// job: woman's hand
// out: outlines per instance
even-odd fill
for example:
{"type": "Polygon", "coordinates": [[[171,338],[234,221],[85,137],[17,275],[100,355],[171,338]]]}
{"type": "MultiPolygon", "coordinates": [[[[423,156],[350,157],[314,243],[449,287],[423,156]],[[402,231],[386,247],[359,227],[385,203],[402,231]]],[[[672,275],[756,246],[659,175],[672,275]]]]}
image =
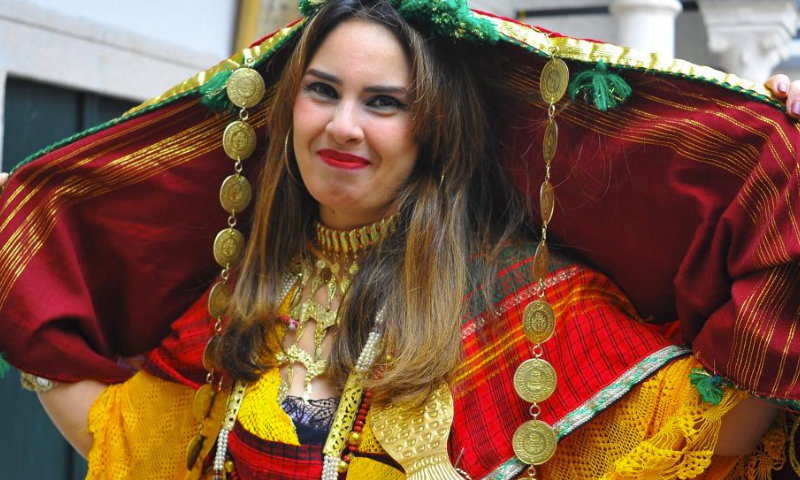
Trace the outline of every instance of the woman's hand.
{"type": "Polygon", "coordinates": [[[800,118],[800,80],[792,81],[785,75],[779,74],[771,77],[765,82],[765,86],[774,93],[777,97],[786,101],[787,113],[794,118],[800,118]]]}
{"type": "Polygon", "coordinates": [[[0,189],[5,184],[8,179],[9,175],[8,173],[0,173],[0,189]]]}
{"type": "Polygon", "coordinates": [[[87,457],[92,445],[93,438],[88,429],[88,416],[91,406],[107,387],[107,385],[93,380],[86,380],[75,383],[59,383],[49,391],[39,394],[39,398],[49,416],[66,440],[85,458],[87,457]]]}

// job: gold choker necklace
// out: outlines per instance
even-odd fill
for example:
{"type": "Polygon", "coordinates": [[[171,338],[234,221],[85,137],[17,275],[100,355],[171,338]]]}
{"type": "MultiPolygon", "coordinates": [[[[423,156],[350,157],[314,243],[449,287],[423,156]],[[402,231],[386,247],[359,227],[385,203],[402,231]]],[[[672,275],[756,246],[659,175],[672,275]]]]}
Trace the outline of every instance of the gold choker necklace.
{"type": "Polygon", "coordinates": [[[328,228],[318,222],[316,228],[316,239],[317,245],[324,253],[337,255],[341,254],[355,256],[369,248],[371,246],[380,242],[386,235],[393,222],[396,214],[365,226],[348,230],[341,230],[328,228]]]}

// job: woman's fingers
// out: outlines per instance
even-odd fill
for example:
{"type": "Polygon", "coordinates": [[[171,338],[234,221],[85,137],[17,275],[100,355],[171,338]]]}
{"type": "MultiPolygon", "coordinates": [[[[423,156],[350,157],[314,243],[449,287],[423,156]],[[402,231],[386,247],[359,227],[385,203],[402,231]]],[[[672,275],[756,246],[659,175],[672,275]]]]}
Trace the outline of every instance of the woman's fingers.
{"type": "Polygon", "coordinates": [[[800,118],[800,80],[791,82],[786,101],[787,111],[792,118],[800,118]]]}
{"type": "Polygon", "coordinates": [[[785,99],[787,97],[790,87],[790,79],[785,75],[779,74],[771,77],[765,82],[765,86],[769,89],[779,98],[785,99]]]}
{"type": "Polygon", "coordinates": [[[785,100],[787,113],[794,118],[800,118],[800,81],[790,81],[789,77],[785,75],[779,74],[771,77],[765,82],[765,86],[774,93],[777,98],[785,100]]]}
{"type": "Polygon", "coordinates": [[[6,182],[9,176],[9,174],[7,173],[0,173],[0,187],[2,187],[6,182]]]}

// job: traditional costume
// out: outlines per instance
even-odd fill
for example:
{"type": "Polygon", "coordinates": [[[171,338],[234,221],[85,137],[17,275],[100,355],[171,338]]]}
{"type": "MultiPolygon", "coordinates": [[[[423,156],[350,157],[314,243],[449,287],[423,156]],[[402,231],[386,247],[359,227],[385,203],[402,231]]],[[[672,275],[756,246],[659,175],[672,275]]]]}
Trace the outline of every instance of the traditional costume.
{"type": "MultiPolygon", "coordinates": [[[[218,334],[237,253],[239,207],[269,139],[257,134],[270,119],[250,79],[255,71],[268,87],[276,81],[289,53],[284,47],[304,26],[302,19],[118,118],[35,154],[13,173],[0,198],[0,314],[3,324],[0,347],[11,364],[32,375],[67,382],[90,378],[114,384],[94,404],[88,421],[95,440],[90,459],[90,478],[337,478],[423,478],[516,478],[538,463],[537,478],[756,478],[786,466],[787,425],[776,425],[752,457],[711,460],[722,416],[750,393],[768,398],[790,410],[800,411],[800,168],[797,158],[798,128],[761,86],[710,69],[589,40],[575,39],[480,12],[470,12],[462,2],[397,2],[398,10],[412,23],[436,35],[481,45],[496,82],[531,91],[528,98],[490,98],[501,159],[522,192],[535,201],[544,240],[531,248],[511,248],[493,287],[496,318],[472,291],[466,293],[462,332],[463,364],[423,407],[370,407],[369,393],[358,388],[358,377],[371,371],[370,342],[380,341],[380,316],[341,399],[324,445],[300,441],[299,416],[288,417],[277,369],[269,370],[253,385],[220,385],[203,353],[207,343],[218,334]],[[661,324],[677,319],[686,349],[665,338],[661,324]],[[584,263],[548,253],[548,245],[568,246],[586,259],[584,263]],[[147,353],[143,370],[133,375],[120,358],[147,353]],[[233,194],[214,194],[226,176],[234,183],[233,194]],[[564,97],[570,71],[569,100],[564,97]]],[[[312,16],[322,1],[305,1],[303,12],[312,16]]]]}

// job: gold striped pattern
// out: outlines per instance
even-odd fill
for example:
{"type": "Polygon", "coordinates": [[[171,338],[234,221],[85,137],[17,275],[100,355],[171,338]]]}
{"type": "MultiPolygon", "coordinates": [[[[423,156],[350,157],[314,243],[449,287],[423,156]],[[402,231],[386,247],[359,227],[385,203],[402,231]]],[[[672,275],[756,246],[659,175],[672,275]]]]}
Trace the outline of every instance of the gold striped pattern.
{"type": "MultiPolygon", "coordinates": [[[[767,353],[775,335],[780,316],[793,294],[793,286],[800,282],[800,265],[795,264],[783,264],[768,270],[768,274],[763,277],[742,304],[734,325],[733,342],[727,366],[727,372],[748,387],[759,384],[768,360],[767,353]]],[[[794,326],[778,363],[778,373],[782,376],[790,354],[791,340],[794,336],[794,326]]],[[[778,391],[780,376],[775,379],[770,395],[775,396],[781,393],[787,394],[796,383],[799,373],[796,369],[792,375],[793,381],[783,393],[778,391]]],[[[770,368],[774,367],[775,359],[769,359],[770,368]]]]}
{"type": "MultiPolygon", "coordinates": [[[[214,116],[132,153],[127,154],[93,170],[92,178],[74,176],[68,177],[46,198],[39,201],[0,249],[0,311],[3,306],[12,287],[30,261],[43,245],[57,223],[57,214],[85,200],[97,197],[126,186],[141,182],[219,148],[219,137],[227,119],[223,116],[214,116]]],[[[97,154],[75,163],[85,166],[109,151],[117,149],[120,145],[103,138],[102,142],[110,146],[97,154]]],[[[50,173],[24,200],[26,201],[48,181],[64,169],[50,173]]],[[[260,127],[267,123],[263,108],[261,113],[253,117],[254,126],[260,127]]],[[[177,121],[181,121],[178,110],[170,113],[177,121]]],[[[153,133],[146,129],[141,131],[141,136],[147,137],[153,133]]],[[[9,215],[3,229],[15,215],[9,215]]],[[[139,138],[132,138],[129,143],[135,142],[139,138]]]]}

